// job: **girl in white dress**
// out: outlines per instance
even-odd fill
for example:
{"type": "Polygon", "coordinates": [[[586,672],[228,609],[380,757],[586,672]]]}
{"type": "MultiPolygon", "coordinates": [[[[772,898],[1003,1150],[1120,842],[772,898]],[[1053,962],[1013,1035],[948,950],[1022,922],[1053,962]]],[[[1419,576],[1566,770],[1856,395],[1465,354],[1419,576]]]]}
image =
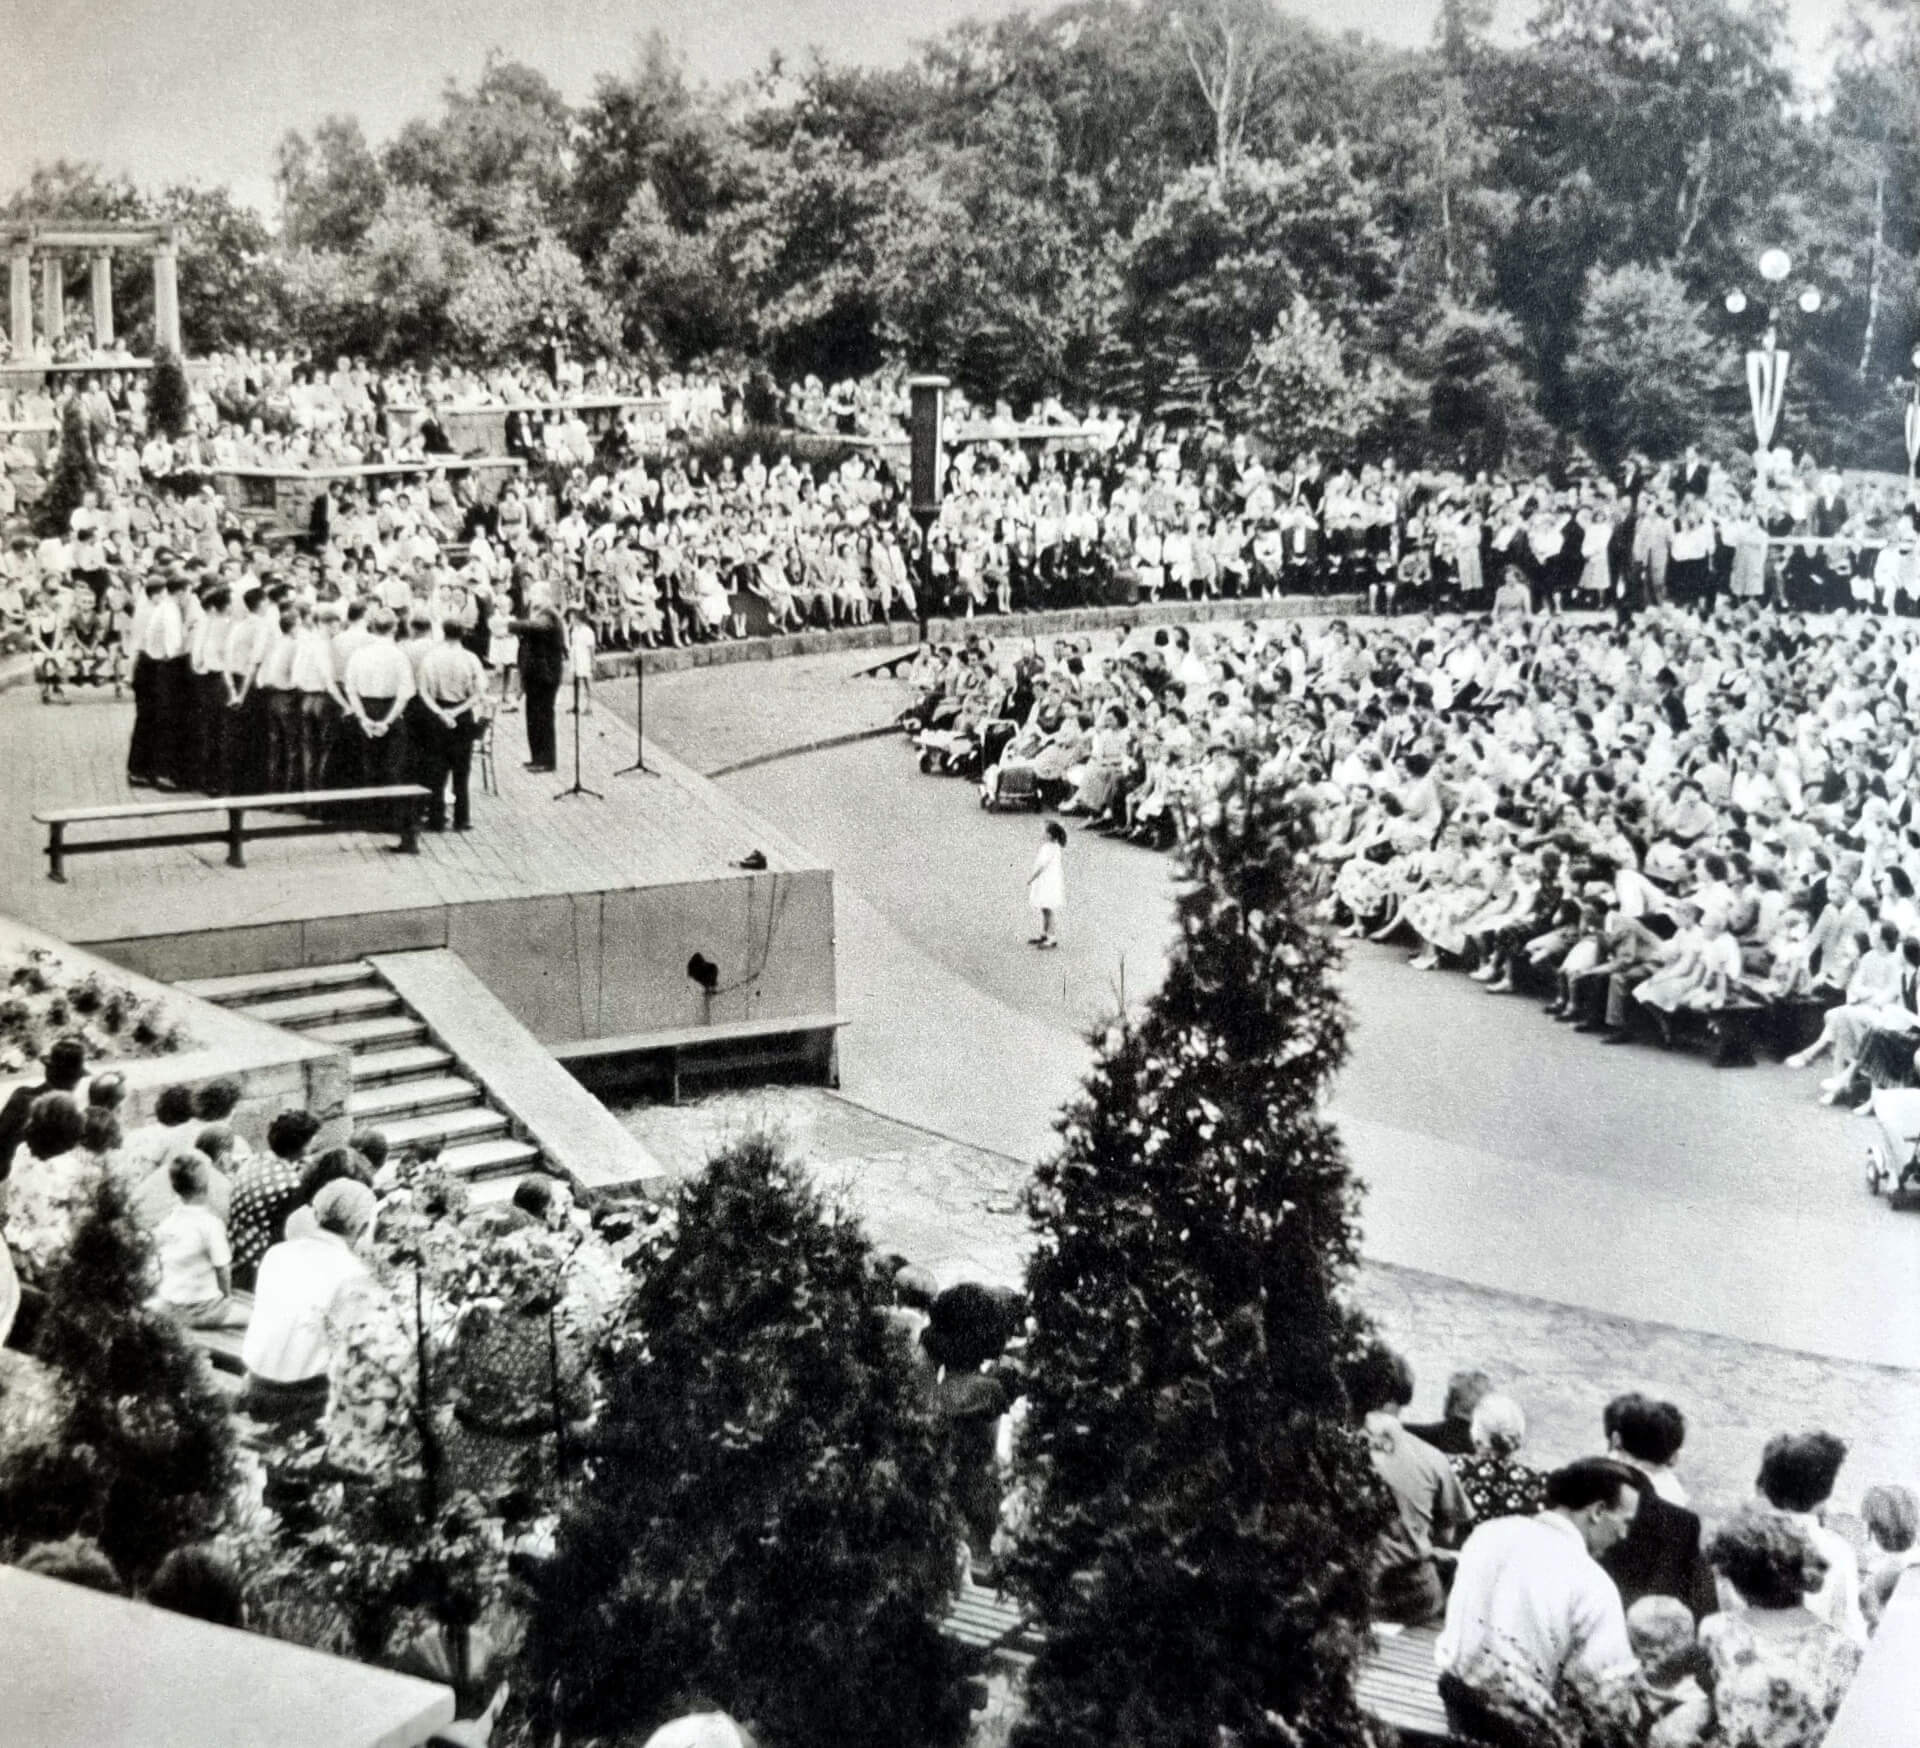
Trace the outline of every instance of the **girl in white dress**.
{"type": "Polygon", "coordinates": [[[1052,949],[1058,944],[1053,932],[1054,915],[1062,906],[1064,895],[1063,853],[1066,842],[1066,830],[1055,820],[1046,825],[1046,837],[1038,853],[1028,883],[1028,904],[1040,914],[1040,934],[1030,938],[1030,944],[1043,949],[1052,949]]]}

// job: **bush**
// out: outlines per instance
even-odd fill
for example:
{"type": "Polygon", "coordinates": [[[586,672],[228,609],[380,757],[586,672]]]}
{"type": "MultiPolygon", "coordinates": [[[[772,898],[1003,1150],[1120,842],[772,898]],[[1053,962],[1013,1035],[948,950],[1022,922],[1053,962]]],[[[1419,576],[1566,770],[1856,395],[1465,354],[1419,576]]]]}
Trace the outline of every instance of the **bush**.
{"type": "Polygon", "coordinates": [[[222,1519],[235,1475],[230,1415],[201,1354],[166,1313],[148,1307],[151,1246],[134,1222],[126,1192],[104,1173],[50,1284],[33,1352],[52,1374],[61,1403],[57,1426],[45,1439],[12,1450],[0,1472],[0,1551],[10,1557],[35,1542],[80,1533],[94,1539],[123,1575],[137,1582],[173,1549],[205,1538],[222,1519]]]}
{"type": "Polygon", "coordinates": [[[1031,1515],[1010,1570],[1038,1603],[1048,1640],[1031,1673],[1029,1719],[1016,1739],[1032,1748],[1109,1748],[1118,1741],[1210,1748],[1219,1742],[1357,1744],[1367,1739],[1352,1687],[1368,1607],[1368,1553],[1386,1515],[1339,1379],[1365,1332],[1344,1293],[1356,1255],[1356,1184],[1319,1102],[1345,1051],[1345,1016],[1331,981],[1338,950],[1310,921],[1301,874],[1313,839],[1303,802],[1262,768],[1268,749],[1248,743],[1191,825],[1183,853],[1178,935],[1164,984],[1136,1023],[1123,1015],[1103,1035],[1083,1096],[1065,1113],[1061,1152],[1038,1170],[1029,1202],[1040,1240],[1027,1277],[1033,1319],[1021,1461],[1031,1515]]]}
{"type": "Polygon", "coordinates": [[[774,1748],[830,1743],[887,1748],[954,1741],[965,1723],[953,1650],[936,1630],[951,1585],[956,1542],[939,1445],[906,1350],[886,1324],[865,1238],[851,1221],[831,1215],[769,1140],[757,1137],[726,1151],[681,1192],[675,1234],[663,1238],[601,1360],[605,1405],[591,1473],[563,1513],[555,1556],[536,1577],[524,1690],[538,1722],[578,1735],[646,1728],[694,1692],[742,1717],[774,1748]]]}

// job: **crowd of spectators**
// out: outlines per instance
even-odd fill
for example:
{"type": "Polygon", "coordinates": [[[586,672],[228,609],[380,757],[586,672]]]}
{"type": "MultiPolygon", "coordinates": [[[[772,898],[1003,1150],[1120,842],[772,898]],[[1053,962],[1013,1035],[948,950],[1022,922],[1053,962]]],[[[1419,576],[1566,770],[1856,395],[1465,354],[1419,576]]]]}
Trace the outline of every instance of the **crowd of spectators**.
{"type": "Polygon", "coordinates": [[[1644,1742],[1655,1748],[1817,1748],[1838,1709],[1872,1632],[1906,1569],[1919,1562],[1920,1502],[1905,1485],[1869,1485],[1851,1512],[1834,1500],[1848,1446],[1826,1430],[1770,1437],[1760,1454],[1753,1496],[1709,1529],[1692,1505],[1678,1468],[1688,1429],[1679,1406],[1632,1392],[1607,1403],[1593,1453],[1545,1473],[1524,1462],[1525,1412],[1479,1370],[1452,1376],[1439,1422],[1411,1426],[1401,1419],[1414,1394],[1410,1369],[1396,1353],[1376,1345],[1352,1367],[1348,1392],[1363,1421],[1374,1470],[1396,1509],[1375,1550],[1377,1608],[1390,1621],[1439,1628],[1436,1651],[1441,1696],[1458,1737],[1495,1748],[1521,1748],[1559,1738],[1554,1725],[1612,1723],[1578,1739],[1644,1742]]]}
{"type": "Polygon", "coordinates": [[[1055,641],[1050,654],[981,639],[922,651],[909,671],[922,765],[974,773],[988,802],[1019,792],[1103,832],[1166,845],[1228,746],[1255,735],[1309,800],[1319,841],[1313,873],[1324,916],[1347,935],[1409,942],[1414,966],[1465,970],[1491,994],[1535,992],[1554,1019],[1613,1041],[1643,1035],[1671,1043],[1688,1022],[1774,1032],[1796,1066],[1830,1049],[1836,1064],[1821,1096],[1851,1104],[1912,1078],[1920,996],[1920,817],[1908,715],[1920,666],[1920,627],[1905,619],[1800,616],[1746,603],[1701,618],[1667,605],[1618,625],[1590,618],[1430,616],[1136,630],[1101,657],[1087,639],[1055,641]]]}

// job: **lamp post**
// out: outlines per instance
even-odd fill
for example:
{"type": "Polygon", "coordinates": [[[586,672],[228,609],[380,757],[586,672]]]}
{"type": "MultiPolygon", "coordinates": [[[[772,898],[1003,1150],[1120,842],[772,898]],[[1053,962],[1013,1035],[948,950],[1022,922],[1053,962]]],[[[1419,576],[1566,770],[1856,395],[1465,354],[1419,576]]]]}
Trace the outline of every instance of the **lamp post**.
{"type": "MultiPolygon", "coordinates": [[[[1769,450],[1783,404],[1791,355],[1777,344],[1783,287],[1794,266],[1786,250],[1773,246],[1761,253],[1756,264],[1765,289],[1761,294],[1766,312],[1766,325],[1760,346],[1745,353],[1751,410],[1759,460],[1769,450]]],[[[1806,285],[1793,300],[1800,311],[1809,316],[1818,312],[1823,302],[1819,288],[1806,285]]],[[[1737,287],[1727,293],[1723,304],[1729,314],[1738,317],[1747,312],[1751,302],[1745,290],[1737,287]]]]}

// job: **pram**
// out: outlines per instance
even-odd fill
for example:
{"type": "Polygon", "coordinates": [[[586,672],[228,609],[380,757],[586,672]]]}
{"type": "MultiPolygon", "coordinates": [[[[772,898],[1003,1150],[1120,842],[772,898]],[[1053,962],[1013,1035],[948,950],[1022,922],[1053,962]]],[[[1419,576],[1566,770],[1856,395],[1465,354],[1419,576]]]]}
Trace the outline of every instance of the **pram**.
{"type": "Polygon", "coordinates": [[[1920,1207],[1920,1089],[1900,1088],[1875,1090],[1870,1101],[1870,1115],[1879,1133],[1868,1143],[1865,1166],[1869,1193],[1887,1196],[1890,1208],[1902,1210],[1920,1207]]]}
{"type": "Polygon", "coordinates": [[[1023,807],[1039,811],[1044,803],[1037,774],[1031,765],[1002,763],[994,792],[990,797],[983,780],[979,793],[979,803],[982,808],[991,811],[1023,807]]]}

